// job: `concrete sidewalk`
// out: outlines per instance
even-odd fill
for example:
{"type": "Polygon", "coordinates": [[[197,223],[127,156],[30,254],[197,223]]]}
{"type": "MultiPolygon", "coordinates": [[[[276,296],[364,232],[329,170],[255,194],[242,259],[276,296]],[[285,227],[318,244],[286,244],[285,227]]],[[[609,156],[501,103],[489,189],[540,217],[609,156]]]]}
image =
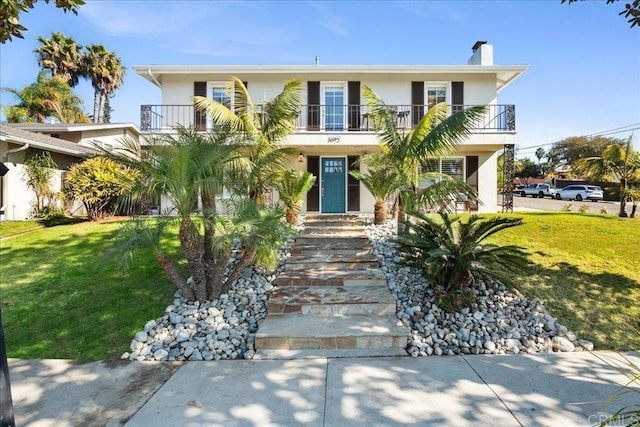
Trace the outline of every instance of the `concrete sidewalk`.
{"type": "Polygon", "coordinates": [[[546,354],[493,356],[330,358],[172,363],[152,362],[104,362],[81,363],[58,360],[10,360],[10,371],[17,426],[125,425],[130,426],[284,426],[297,425],[320,426],[443,425],[462,426],[596,426],[606,415],[626,405],[639,404],[638,393],[627,393],[609,406],[603,408],[603,402],[629,380],[624,373],[629,360],[640,367],[640,353],[585,352],[546,354]]]}

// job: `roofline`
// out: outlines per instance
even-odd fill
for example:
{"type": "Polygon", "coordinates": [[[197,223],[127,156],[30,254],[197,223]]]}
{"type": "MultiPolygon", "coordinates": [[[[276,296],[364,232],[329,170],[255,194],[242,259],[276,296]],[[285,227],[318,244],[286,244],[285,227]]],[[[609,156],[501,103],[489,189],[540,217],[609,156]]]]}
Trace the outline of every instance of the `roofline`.
{"type": "MultiPolygon", "coordinates": [[[[98,153],[97,151],[88,147],[78,145],[82,150],[62,146],[55,144],[50,144],[46,142],[17,135],[13,135],[4,131],[3,129],[0,129],[0,140],[10,143],[17,144],[28,144],[33,147],[64,154],[68,154],[80,157],[89,157],[98,153]]],[[[67,144],[74,144],[70,142],[67,144]]]]}
{"type": "Polygon", "coordinates": [[[160,88],[162,83],[161,78],[163,74],[179,75],[200,74],[226,74],[230,75],[267,74],[310,74],[355,73],[368,75],[385,74],[429,74],[446,73],[467,74],[494,73],[505,78],[498,78],[497,91],[501,90],[523,73],[529,69],[531,65],[135,65],[131,67],[142,77],[160,88]]]}
{"type": "Polygon", "coordinates": [[[318,74],[336,72],[355,72],[367,74],[386,73],[393,72],[397,73],[436,72],[450,72],[469,73],[526,70],[530,65],[134,65],[132,68],[141,74],[150,70],[153,72],[178,74],[213,73],[237,73],[242,72],[256,74],[282,74],[303,73],[318,74]]]}
{"type": "Polygon", "coordinates": [[[130,128],[140,135],[140,131],[135,124],[131,122],[126,123],[117,123],[97,124],[93,123],[83,124],[72,124],[56,123],[52,124],[44,123],[5,123],[10,127],[24,130],[51,131],[62,131],[66,132],[95,130],[106,129],[130,128]]]}

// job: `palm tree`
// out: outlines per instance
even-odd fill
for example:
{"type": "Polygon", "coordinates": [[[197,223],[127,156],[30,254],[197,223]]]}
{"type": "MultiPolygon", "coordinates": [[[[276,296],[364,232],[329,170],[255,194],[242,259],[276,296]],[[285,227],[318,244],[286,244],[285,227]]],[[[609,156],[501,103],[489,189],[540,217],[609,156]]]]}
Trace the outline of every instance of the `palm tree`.
{"type": "Polygon", "coordinates": [[[367,172],[364,173],[358,170],[353,170],[348,173],[352,176],[364,184],[374,198],[374,224],[378,225],[386,223],[388,215],[388,210],[387,205],[390,198],[395,195],[398,189],[398,179],[395,171],[386,161],[386,157],[381,153],[374,153],[363,156],[359,161],[367,167],[367,172]]]}
{"type": "Polygon", "coordinates": [[[315,176],[308,171],[299,172],[294,169],[287,169],[282,172],[280,178],[277,180],[275,185],[278,192],[279,198],[286,210],[286,219],[289,224],[296,225],[299,213],[302,207],[303,198],[313,185],[316,180],[315,176]]]}
{"type": "Polygon", "coordinates": [[[38,58],[38,65],[44,69],[50,69],[52,77],[57,77],[72,87],[77,86],[81,72],[81,54],[82,46],[78,45],[74,39],[66,36],[63,33],[53,32],[51,39],[40,36],[36,38],[41,44],[38,48],[34,50],[38,58]]]}
{"type": "Polygon", "coordinates": [[[420,184],[422,165],[430,158],[438,158],[444,156],[463,141],[471,133],[472,125],[485,111],[485,107],[475,107],[469,108],[447,117],[447,107],[445,103],[438,104],[430,108],[415,128],[406,133],[399,131],[393,112],[375,92],[366,85],[362,85],[363,93],[375,121],[381,125],[378,139],[384,153],[395,172],[395,176],[399,179],[398,216],[398,231],[402,230],[404,226],[406,204],[410,201],[411,194],[415,194],[420,184]]]}
{"type": "Polygon", "coordinates": [[[544,156],[545,156],[545,152],[544,148],[540,147],[538,147],[535,152],[535,155],[538,160],[538,164],[540,171],[540,175],[542,176],[545,174],[544,173],[541,166],[541,161],[544,156]]]}
{"type": "Polygon", "coordinates": [[[83,112],[83,104],[81,99],[75,95],[69,86],[58,77],[48,77],[43,69],[39,74],[36,82],[21,89],[5,88],[3,90],[16,96],[20,102],[15,105],[4,107],[4,112],[9,123],[35,122],[43,123],[53,117],[64,123],[88,123],[89,119],[83,112]]]}
{"type": "Polygon", "coordinates": [[[105,115],[105,107],[107,100],[114,92],[118,90],[123,81],[123,78],[126,72],[122,64],[122,60],[114,53],[109,51],[102,45],[93,44],[87,47],[85,53],[82,57],[82,75],[90,79],[94,90],[94,98],[93,123],[103,123],[105,115]]]}
{"type": "Polygon", "coordinates": [[[600,157],[591,157],[583,159],[577,162],[577,168],[595,180],[616,181],[620,183],[620,204],[619,217],[627,217],[626,206],[628,199],[628,195],[626,190],[628,181],[633,180],[640,181],[640,153],[634,151],[632,145],[632,136],[630,136],[626,145],[618,144],[612,144],[606,147],[600,157]]]}
{"type": "Polygon", "coordinates": [[[283,164],[285,159],[295,151],[291,148],[281,146],[287,136],[293,132],[301,103],[301,82],[293,79],[286,82],[282,92],[273,99],[260,105],[256,105],[251,98],[246,87],[240,79],[233,77],[227,88],[229,98],[234,100],[233,104],[228,106],[206,97],[194,96],[193,100],[196,107],[204,111],[217,126],[225,126],[242,136],[245,141],[241,150],[247,159],[243,162],[237,162],[235,169],[232,173],[235,184],[233,191],[241,193],[247,191],[251,199],[256,201],[260,207],[266,205],[266,194],[284,168],[283,164]]]}
{"type": "MultiPolygon", "coordinates": [[[[135,141],[128,141],[122,152],[115,154],[122,162],[134,166],[141,171],[149,195],[154,196],[164,195],[173,205],[179,225],[178,238],[187,263],[188,270],[193,280],[192,284],[193,294],[182,292],[185,298],[202,301],[214,299],[228,290],[246,267],[257,262],[273,267],[278,249],[284,240],[286,229],[281,212],[261,210],[245,199],[236,205],[233,216],[225,216],[218,213],[215,199],[222,195],[227,169],[240,155],[228,129],[218,129],[216,133],[203,134],[187,128],[178,128],[176,135],[166,135],[146,146],[144,151],[135,141]],[[235,241],[242,245],[240,261],[231,267],[227,264],[235,241]],[[201,200],[202,210],[198,216],[193,214],[194,200],[201,200]]],[[[167,256],[158,257],[159,249],[155,248],[158,261],[178,289],[183,289],[185,282],[180,275],[175,274],[176,268],[170,264],[167,256]]]]}

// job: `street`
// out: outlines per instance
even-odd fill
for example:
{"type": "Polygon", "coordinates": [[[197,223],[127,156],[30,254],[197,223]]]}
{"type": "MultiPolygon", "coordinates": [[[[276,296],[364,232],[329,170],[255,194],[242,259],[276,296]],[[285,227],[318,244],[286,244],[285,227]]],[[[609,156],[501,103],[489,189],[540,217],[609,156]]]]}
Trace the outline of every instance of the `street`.
{"type": "MultiPolygon", "coordinates": [[[[581,206],[587,206],[590,213],[600,213],[602,208],[606,208],[609,214],[617,215],[619,208],[619,202],[603,201],[594,202],[590,201],[582,201],[582,202],[562,200],[558,200],[547,198],[542,199],[530,197],[523,197],[519,195],[514,195],[513,199],[514,205],[514,210],[520,209],[523,210],[556,211],[561,211],[563,207],[569,203],[573,204],[572,212],[578,212],[581,206]]],[[[502,206],[502,195],[498,195],[498,205],[502,206]]],[[[627,204],[627,212],[631,211],[631,204],[627,204]]]]}

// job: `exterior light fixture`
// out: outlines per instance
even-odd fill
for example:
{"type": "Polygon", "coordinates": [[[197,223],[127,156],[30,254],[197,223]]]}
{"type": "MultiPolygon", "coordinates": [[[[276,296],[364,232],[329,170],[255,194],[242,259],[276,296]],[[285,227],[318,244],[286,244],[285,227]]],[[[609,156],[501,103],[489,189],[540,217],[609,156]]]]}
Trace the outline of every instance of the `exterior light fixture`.
{"type": "Polygon", "coordinates": [[[298,161],[299,163],[303,163],[304,161],[304,156],[302,152],[300,152],[298,156],[298,161]]]}

